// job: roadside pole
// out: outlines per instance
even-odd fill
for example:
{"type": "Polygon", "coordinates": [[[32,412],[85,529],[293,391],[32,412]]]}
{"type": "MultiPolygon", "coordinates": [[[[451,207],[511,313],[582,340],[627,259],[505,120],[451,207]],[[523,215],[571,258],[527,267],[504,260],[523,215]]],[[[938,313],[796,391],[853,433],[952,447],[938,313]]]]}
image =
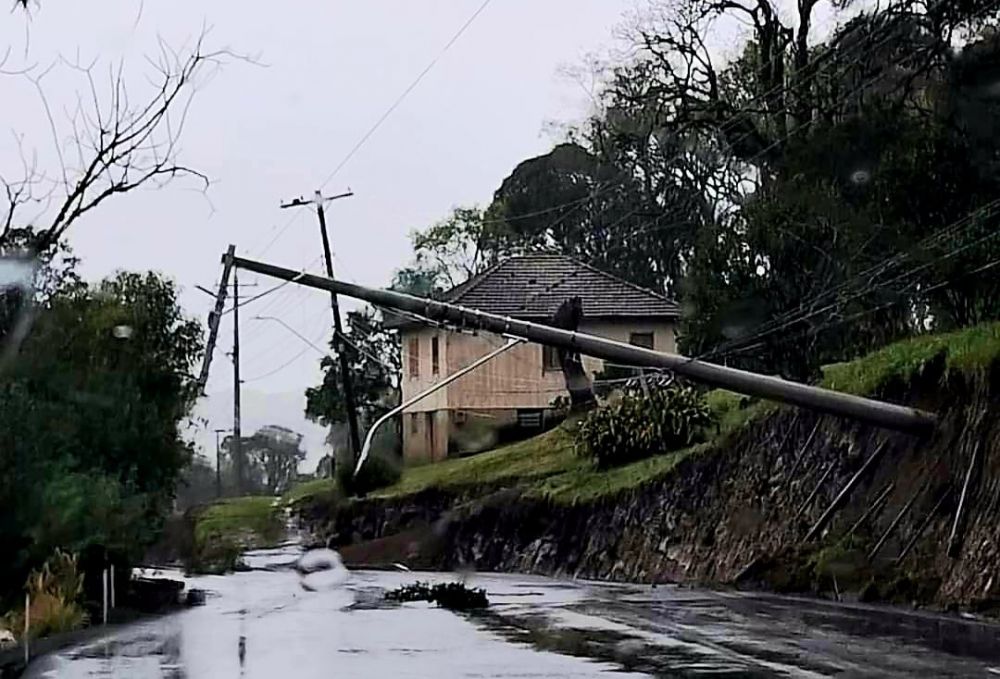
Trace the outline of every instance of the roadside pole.
{"type": "Polygon", "coordinates": [[[233,351],[232,355],[234,384],[233,425],[232,451],[236,478],[236,495],[243,495],[243,466],[241,432],[241,390],[240,367],[239,322],[239,292],[238,273],[234,268],[233,272],[233,351]]]}
{"type": "Polygon", "coordinates": [[[198,380],[198,393],[203,394],[207,381],[210,367],[218,334],[220,320],[222,315],[229,284],[229,277],[232,271],[235,252],[235,246],[230,244],[222,259],[223,269],[218,291],[215,295],[216,301],[213,309],[210,313],[208,321],[209,334],[204,355],[202,368],[198,380]]]}
{"type": "Polygon", "coordinates": [[[215,429],[216,439],[216,475],[215,473],[216,495],[217,499],[222,497],[221,466],[221,447],[220,434],[228,430],[225,429],[215,429]]]}
{"type": "MultiPolygon", "coordinates": [[[[334,325],[333,348],[338,360],[343,388],[349,428],[352,457],[352,463],[356,463],[360,455],[361,447],[355,397],[348,359],[343,340],[343,332],[339,309],[337,292],[330,290],[331,308],[334,325]]],[[[298,198],[282,205],[282,209],[315,205],[317,212],[324,253],[327,278],[334,279],[334,274],[330,244],[325,216],[324,204],[339,199],[354,196],[351,191],[325,198],[317,189],[312,200],[298,198]]],[[[334,465],[330,465],[331,478],[334,473],[334,465]]]]}

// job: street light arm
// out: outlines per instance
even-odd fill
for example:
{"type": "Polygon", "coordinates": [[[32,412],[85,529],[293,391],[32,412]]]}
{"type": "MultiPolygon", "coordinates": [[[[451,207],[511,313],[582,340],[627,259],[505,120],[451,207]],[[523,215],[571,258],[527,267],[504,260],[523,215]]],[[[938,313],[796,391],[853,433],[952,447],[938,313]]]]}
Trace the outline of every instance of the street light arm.
{"type": "Polygon", "coordinates": [[[274,321],[280,324],[304,342],[321,354],[325,356],[329,356],[328,352],[322,349],[315,344],[281,319],[276,317],[268,316],[255,316],[253,320],[269,320],[274,321]]]}
{"type": "Polygon", "coordinates": [[[517,345],[525,342],[525,339],[511,337],[506,344],[483,356],[467,366],[440,381],[389,411],[377,420],[370,428],[366,435],[354,472],[355,477],[359,472],[370,451],[374,436],[381,425],[403,410],[461,377],[517,345]]]}

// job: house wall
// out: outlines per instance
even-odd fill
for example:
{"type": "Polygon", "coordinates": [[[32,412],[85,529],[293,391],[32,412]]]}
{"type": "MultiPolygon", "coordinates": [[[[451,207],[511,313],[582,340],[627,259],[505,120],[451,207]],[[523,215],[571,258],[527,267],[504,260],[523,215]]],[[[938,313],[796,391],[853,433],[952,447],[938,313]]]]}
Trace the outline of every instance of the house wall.
{"type": "MultiPolygon", "coordinates": [[[[546,409],[557,396],[566,394],[562,370],[544,370],[543,365],[543,348],[540,344],[526,343],[509,350],[451,384],[407,408],[403,414],[403,452],[406,460],[437,460],[446,457],[450,448],[455,452],[469,452],[490,447],[491,436],[488,431],[515,423],[517,409],[546,409]],[[427,413],[437,413],[428,420],[427,413]]],[[[429,328],[421,328],[402,332],[402,399],[406,400],[504,344],[507,340],[492,333],[464,334],[429,328]],[[411,340],[416,337],[418,345],[418,376],[410,375],[411,340]],[[433,337],[438,337],[439,357],[439,373],[432,373],[431,350],[433,337]]],[[[651,332],[654,336],[654,350],[675,351],[675,324],[664,321],[594,321],[581,323],[580,331],[625,342],[629,341],[631,332],[651,332]]],[[[603,370],[603,361],[584,356],[584,365],[592,375],[603,370]]]]}
{"type": "MultiPolygon", "coordinates": [[[[453,333],[433,328],[419,328],[401,333],[402,365],[401,394],[404,402],[436,383],[452,372],[448,365],[448,336],[453,333]],[[419,372],[415,378],[410,371],[411,338],[416,338],[419,346],[418,359],[419,372]],[[431,357],[432,338],[438,337],[439,355],[439,374],[434,374],[432,370],[431,357]]],[[[449,386],[436,392],[407,408],[405,412],[417,412],[432,411],[447,408],[447,397],[449,386]]]]}
{"type": "Polygon", "coordinates": [[[402,414],[403,440],[403,458],[407,463],[434,462],[444,459],[448,456],[449,438],[451,431],[450,412],[445,409],[433,411],[406,412],[402,414]]]}

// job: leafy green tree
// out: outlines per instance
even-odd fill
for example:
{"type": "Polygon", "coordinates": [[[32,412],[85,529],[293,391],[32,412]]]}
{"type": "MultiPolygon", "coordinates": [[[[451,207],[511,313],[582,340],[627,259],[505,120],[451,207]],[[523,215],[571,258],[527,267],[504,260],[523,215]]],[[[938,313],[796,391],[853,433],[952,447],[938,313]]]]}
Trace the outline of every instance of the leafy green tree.
{"type": "MultiPolygon", "coordinates": [[[[401,370],[401,358],[397,332],[385,328],[382,322],[371,309],[348,312],[347,317],[346,345],[360,421],[363,425],[371,422],[399,403],[399,378],[401,370]]],[[[331,356],[322,358],[323,384],[306,389],[306,416],[324,426],[330,427],[346,421],[346,409],[338,362],[331,356]]]]}
{"type": "Polygon", "coordinates": [[[0,529],[6,556],[0,564],[0,582],[6,588],[19,587],[26,572],[43,561],[57,547],[75,552],[99,548],[129,559],[139,558],[141,549],[153,539],[164,515],[171,507],[177,478],[192,454],[177,428],[187,418],[197,394],[191,374],[202,351],[200,324],[182,316],[174,283],[155,274],[121,273],[93,286],[82,286],[54,294],[40,310],[33,329],[12,367],[0,380],[0,529]]]}
{"type": "MultiPolygon", "coordinates": [[[[301,447],[302,435],[290,429],[276,425],[267,425],[259,429],[251,436],[242,438],[241,452],[244,457],[243,494],[277,495],[286,491],[297,478],[299,465],[307,455],[301,447]]],[[[225,456],[223,484],[228,495],[236,492],[233,436],[227,436],[221,445],[225,456]]]]}

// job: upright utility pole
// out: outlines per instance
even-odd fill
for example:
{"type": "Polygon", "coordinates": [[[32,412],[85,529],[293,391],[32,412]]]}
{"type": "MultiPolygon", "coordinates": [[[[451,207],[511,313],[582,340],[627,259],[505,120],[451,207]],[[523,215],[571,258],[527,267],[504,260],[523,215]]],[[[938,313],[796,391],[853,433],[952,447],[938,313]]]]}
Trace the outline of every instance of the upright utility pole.
{"type": "MultiPolygon", "coordinates": [[[[361,449],[355,398],[347,355],[344,347],[342,326],[340,316],[337,292],[331,291],[331,307],[334,324],[334,332],[333,345],[339,364],[348,420],[352,455],[352,466],[357,460],[361,449]]],[[[312,200],[300,198],[281,205],[282,208],[298,207],[316,205],[324,253],[327,277],[334,280],[334,273],[324,208],[326,202],[354,196],[350,190],[345,193],[325,198],[317,189],[312,200]]],[[[331,465],[331,477],[333,474],[333,465],[331,465]]]]}
{"type": "Polygon", "coordinates": [[[216,494],[217,498],[222,498],[221,468],[221,445],[220,434],[226,431],[226,429],[215,429],[216,437],[216,494]]]}
{"type": "Polygon", "coordinates": [[[243,495],[243,465],[241,431],[241,391],[239,341],[239,293],[238,272],[235,268],[232,272],[233,278],[233,353],[232,357],[233,365],[234,387],[233,434],[233,441],[232,445],[237,494],[243,495]]]}

